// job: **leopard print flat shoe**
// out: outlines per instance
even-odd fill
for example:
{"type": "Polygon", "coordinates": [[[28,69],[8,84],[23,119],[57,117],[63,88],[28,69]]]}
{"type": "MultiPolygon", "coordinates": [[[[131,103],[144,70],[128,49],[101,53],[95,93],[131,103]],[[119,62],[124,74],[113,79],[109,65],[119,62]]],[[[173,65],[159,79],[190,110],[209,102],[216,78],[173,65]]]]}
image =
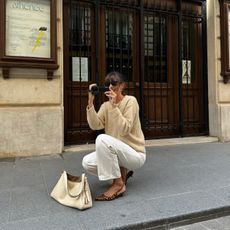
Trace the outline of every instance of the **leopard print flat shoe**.
{"type": "Polygon", "coordinates": [[[118,198],[123,196],[126,190],[125,186],[123,186],[121,190],[110,196],[105,195],[104,193],[102,194],[101,194],[95,198],[95,201],[110,201],[118,198]]]}
{"type": "Polygon", "coordinates": [[[102,194],[100,195],[95,198],[95,201],[110,201],[118,198],[124,195],[122,194],[124,193],[116,193],[111,196],[107,196],[104,194],[102,194]]]}

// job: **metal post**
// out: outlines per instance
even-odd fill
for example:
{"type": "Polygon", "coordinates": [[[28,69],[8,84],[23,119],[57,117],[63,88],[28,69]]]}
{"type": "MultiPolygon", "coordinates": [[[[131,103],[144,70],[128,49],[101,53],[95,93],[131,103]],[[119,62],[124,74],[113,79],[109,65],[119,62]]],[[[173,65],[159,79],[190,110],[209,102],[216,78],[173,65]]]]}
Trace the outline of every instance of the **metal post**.
{"type": "Polygon", "coordinates": [[[178,78],[179,86],[179,133],[183,138],[184,134],[184,123],[183,104],[183,97],[182,72],[182,46],[181,48],[182,40],[182,0],[177,0],[177,4],[178,20],[178,54],[179,74],[178,78]]]}
{"type": "Polygon", "coordinates": [[[202,25],[202,39],[203,57],[203,80],[204,84],[203,88],[204,108],[204,130],[208,135],[209,131],[209,125],[208,106],[208,79],[207,60],[207,30],[206,7],[206,3],[205,0],[202,4],[202,18],[203,16],[202,25]]]}
{"type": "Polygon", "coordinates": [[[140,78],[139,82],[140,86],[139,88],[140,92],[140,113],[141,111],[140,116],[142,126],[146,125],[145,124],[144,119],[144,89],[143,91],[144,85],[144,78],[145,74],[144,69],[144,11],[143,0],[140,0],[140,36],[140,78]]]}
{"type": "MultiPolygon", "coordinates": [[[[95,49],[96,55],[96,71],[95,75],[96,79],[95,79],[97,84],[99,84],[99,57],[100,59],[99,54],[99,38],[98,40],[99,32],[99,26],[100,10],[100,0],[95,0],[95,23],[96,21],[95,26],[95,39],[96,45],[95,49]]],[[[99,106],[99,99],[97,96],[95,102],[95,106],[98,110],[99,106]]]]}

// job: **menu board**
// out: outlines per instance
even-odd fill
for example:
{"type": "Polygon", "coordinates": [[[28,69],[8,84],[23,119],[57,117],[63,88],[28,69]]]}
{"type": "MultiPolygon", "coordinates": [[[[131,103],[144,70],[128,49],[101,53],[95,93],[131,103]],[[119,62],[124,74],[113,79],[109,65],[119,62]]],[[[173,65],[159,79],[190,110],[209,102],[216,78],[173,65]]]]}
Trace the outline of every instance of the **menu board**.
{"type": "Polygon", "coordinates": [[[5,52],[7,56],[33,57],[40,58],[51,58],[50,25],[51,25],[50,14],[50,0],[6,0],[6,17],[5,52]]]}

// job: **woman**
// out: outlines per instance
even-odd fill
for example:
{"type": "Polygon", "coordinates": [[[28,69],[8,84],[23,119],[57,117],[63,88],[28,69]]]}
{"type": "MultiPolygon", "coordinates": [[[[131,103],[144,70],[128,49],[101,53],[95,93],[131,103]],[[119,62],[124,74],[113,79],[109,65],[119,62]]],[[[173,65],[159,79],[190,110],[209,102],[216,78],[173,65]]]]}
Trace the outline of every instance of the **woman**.
{"type": "Polygon", "coordinates": [[[143,133],[141,129],[139,114],[139,107],[136,98],[128,95],[124,95],[123,91],[125,87],[125,83],[122,75],[117,72],[111,72],[106,76],[104,85],[109,87],[109,91],[103,93],[110,99],[102,104],[98,112],[95,111],[94,104],[94,96],[90,91],[94,84],[90,85],[89,88],[87,112],[87,120],[89,125],[92,130],[99,130],[104,129],[105,133],[98,136],[95,143],[96,151],[89,154],[84,157],[82,163],[84,169],[90,173],[98,176],[100,180],[113,180],[112,184],[107,191],[98,196],[94,199],[100,201],[112,200],[121,196],[126,190],[125,184],[127,176],[127,170],[133,170],[141,167],[144,163],[146,158],[145,149],[145,142],[143,133]]]}

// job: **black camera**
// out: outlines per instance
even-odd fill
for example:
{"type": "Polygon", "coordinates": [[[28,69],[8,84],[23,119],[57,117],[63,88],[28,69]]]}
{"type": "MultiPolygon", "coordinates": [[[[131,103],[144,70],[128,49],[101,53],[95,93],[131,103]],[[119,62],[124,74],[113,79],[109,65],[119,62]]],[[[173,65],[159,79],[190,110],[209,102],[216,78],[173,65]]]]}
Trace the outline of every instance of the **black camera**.
{"type": "Polygon", "coordinates": [[[96,95],[100,93],[102,93],[108,91],[109,91],[109,87],[107,86],[103,86],[105,85],[101,86],[93,85],[89,91],[94,95],[96,95]]]}

